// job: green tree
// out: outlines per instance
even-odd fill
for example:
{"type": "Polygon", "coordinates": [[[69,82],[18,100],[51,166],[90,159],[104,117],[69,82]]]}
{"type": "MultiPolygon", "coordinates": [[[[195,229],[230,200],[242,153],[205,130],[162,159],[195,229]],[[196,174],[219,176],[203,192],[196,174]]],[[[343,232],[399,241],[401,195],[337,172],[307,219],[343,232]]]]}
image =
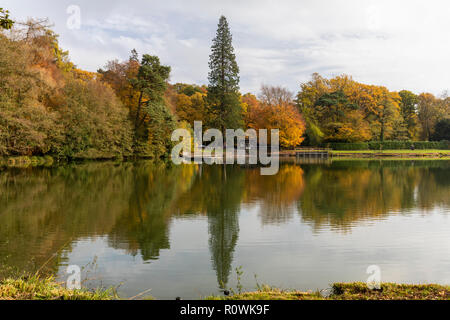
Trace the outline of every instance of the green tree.
{"type": "Polygon", "coordinates": [[[136,78],[130,80],[133,86],[139,93],[139,97],[137,106],[134,112],[134,118],[135,130],[138,131],[148,119],[151,109],[158,105],[164,104],[164,96],[167,86],[167,82],[169,78],[171,70],[169,66],[162,66],[158,57],[145,54],[142,59],[140,67],[136,78]]]}
{"type": "Polygon", "coordinates": [[[243,117],[239,91],[239,68],[237,64],[232,43],[232,35],[226,18],[222,16],[219,22],[216,36],[213,40],[212,53],[210,56],[209,67],[210,67],[208,92],[207,98],[209,105],[211,119],[209,124],[212,127],[220,128],[224,133],[226,129],[236,129],[243,126],[243,117]]]}
{"type": "Polygon", "coordinates": [[[0,8],[0,29],[4,29],[8,30],[12,28],[14,24],[14,21],[9,18],[9,11],[2,8],[0,8]]]}
{"type": "Polygon", "coordinates": [[[317,101],[315,106],[318,119],[322,126],[323,132],[327,141],[340,141],[344,142],[363,141],[367,140],[370,136],[368,127],[364,120],[359,106],[355,103],[351,102],[342,90],[323,94],[317,101]]]}
{"type": "MultiPolygon", "coordinates": [[[[130,80],[132,86],[138,93],[137,106],[133,109],[131,114],[134,122],[135,130],[135,146],[137,153],[151,154],[157,157],[167,153],[170,146],[170,135],[176,124],[174,117],[166,107],[164,98],[171,69],[169,66],[162,66],[158,57],[144,54],[136,78],[130,80]]],[[[137,54],[133,53],[134,57],[137,54]]]]}
{"type": "Polygon", "coordinates": [[[436,141],[440,141],[445,140],[450,141],[450,118],[445,119],[441,120],[435,124],[434,132],[432,135],[432,140],[436,141]]]}
{"type": "Polygon", "coordinates": [[[184,94],[190,97],[197,93],[205,93],[206,91],[204,87],[203,86],[201,87],[197,85],[193,84],[176,83],[173,87],[175,90],[177,94],[184,94]]]}

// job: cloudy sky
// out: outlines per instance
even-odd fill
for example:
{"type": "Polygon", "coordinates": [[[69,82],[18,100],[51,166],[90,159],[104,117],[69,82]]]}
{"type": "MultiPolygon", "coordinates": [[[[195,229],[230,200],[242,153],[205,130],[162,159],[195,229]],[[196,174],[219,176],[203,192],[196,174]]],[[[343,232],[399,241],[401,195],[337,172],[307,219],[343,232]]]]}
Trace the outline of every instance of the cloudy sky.
{"type": "Polygon", "coordinates": [[[232,30],[237,57],[241,70],[241,88],[243,92],[257,92],[262,84],[280,85],[297,92],[301,82],[308,81],[312,73],[317,72],[327,77],[344,73],[352,75],[355,80],[366,83],[384,85],[393,90],[408,89],[418,93],[426,91],[437,94],[450,89],[450,0],[388,0],[221,0],[129,0],[125,1],[111,0],[39,0],[2,0],[1,6],[10,10],[13,17],[19,19],[30,17],[49,17],[64,49],[69,50],[71,58],[79,67],[93,71],[105,65],[107,60],[127,58],[131,49],[136,48],[138,52],[158,55],[164,64],[172,66],[171,82],[207,84],[208,62],[211,41],[214,36],[220,15],[225,15],[228,19],[232,30]],[[74,15],[73,6],[80,8],[81,24],[80,29],[74,28],[74,15]]]}

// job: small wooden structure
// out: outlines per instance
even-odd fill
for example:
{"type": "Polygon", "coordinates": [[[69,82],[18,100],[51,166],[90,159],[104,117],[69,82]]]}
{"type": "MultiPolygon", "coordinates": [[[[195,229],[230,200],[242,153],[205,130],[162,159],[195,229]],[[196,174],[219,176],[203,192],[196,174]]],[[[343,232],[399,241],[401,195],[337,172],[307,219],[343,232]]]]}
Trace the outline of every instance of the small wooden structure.
{"type": "Polygon", "coordinates": [[[296,158],[314,158],[327,159],[332,156],[331,149],[323,148],[299,148],[295,149],[296,158]]]}

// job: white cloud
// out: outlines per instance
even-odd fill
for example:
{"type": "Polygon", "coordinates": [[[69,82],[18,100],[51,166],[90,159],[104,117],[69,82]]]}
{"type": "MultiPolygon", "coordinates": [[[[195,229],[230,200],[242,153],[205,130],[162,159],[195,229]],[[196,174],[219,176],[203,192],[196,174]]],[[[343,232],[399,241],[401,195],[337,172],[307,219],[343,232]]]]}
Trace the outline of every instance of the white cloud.
{"type": "Polygon", "coordinates": [[[276,1],[251,0],[241,1],[235,0],[218,2],[202,0],[180,1],[69,1],[7,1],[3,6],[9,9],[13,15],[22,18],[29,16],[48,17],[55,23],[55,29],[61,36],[61,44],[71,52],[72,59],[81,67],[94,70],[104,65],[108,59],[126,58],[133,47],[142,53],[157,54],[164,63],[172,66],[172,81],[207,83],[209,45],[214,36],[218,18],[222,13],[228,17],[232,30],[238,59],[241,69],[242,91],[257,91],[261,83],[278,84],[297,91],[300,81],[306,81],[314,71],[328,76],[344,73],[351,74],[358,81],[385,85],[393,90],[409,89],[417,92],[428,91],[437,94],[450,87],[450,44],[448,32],[450,28],[450,3],[444,0],[426,1],[349,0],[305,1],[292,0],[276,1]],[[81,7],[82,30],[67,30],[66,25],[66,8],[73,3],[81,7]]]}

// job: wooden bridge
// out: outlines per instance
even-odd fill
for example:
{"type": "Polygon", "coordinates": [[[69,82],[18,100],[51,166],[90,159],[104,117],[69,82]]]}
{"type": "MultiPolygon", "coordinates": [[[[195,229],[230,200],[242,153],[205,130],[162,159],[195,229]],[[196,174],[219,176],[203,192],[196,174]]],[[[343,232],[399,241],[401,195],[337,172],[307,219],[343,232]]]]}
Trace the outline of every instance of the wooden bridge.
{"type": "Polygon", "coordinates": [[[330,157],[331,157],[332,153],[331,154],[331,149],[323,148],[296,148],[295,151],[296,157],[301,158],[319,158],[326,159],[330,157]]]}

